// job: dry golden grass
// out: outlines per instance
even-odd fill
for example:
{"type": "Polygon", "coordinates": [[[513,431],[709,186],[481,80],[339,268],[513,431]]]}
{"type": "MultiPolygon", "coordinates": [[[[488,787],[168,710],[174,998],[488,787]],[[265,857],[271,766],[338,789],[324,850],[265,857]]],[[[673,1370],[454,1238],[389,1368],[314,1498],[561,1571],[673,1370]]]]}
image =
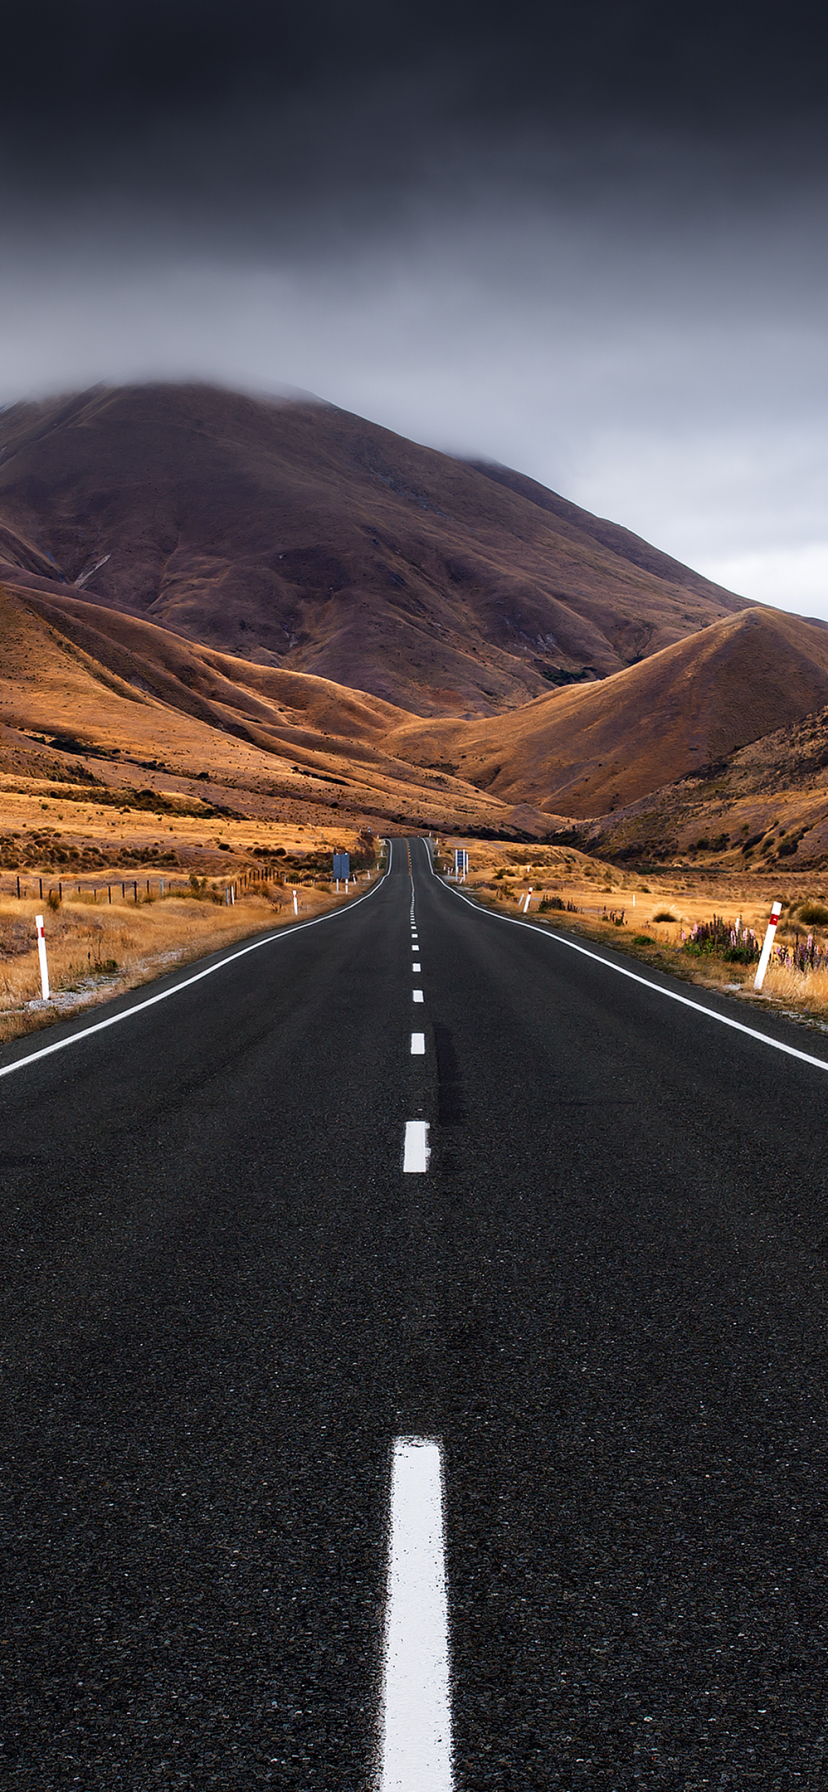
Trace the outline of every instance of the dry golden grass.
{"type": "MultiPolygon", "coordinates": [[[[271,886],[269,894],[250,893],[230,907],[207,898],[181,897],[104,902],[73,898],[54,910],[35,901],[0,898],[0,1042],[13,1039],[140,984],[242,938],[294,920],[292,890],[271,886]],[[43,910],[52,1001],[43,1003],[36,940],[35,913],[43,910]]],[[[318,887],[301,886],[297,892],[300,920],[325,912],[349,900],[318,887]]]]}
{"type": "Polygon", "coordinates": [[[280,817],[273,804],[265,813],[217,815],[209,802],[165,779],[165,789],[96,789],[5,769],[0,775],[0,1042],[24,1034],[258,930],[292,921],[294,887],[301,917],[320,912],[347,899],[334,893],[330,881],[332,851],[345,850],[364,863],[365,844],[353,823],[322,824],[280,817]],[[42,1004],[34,919],[37,912],[45,914],[52,1002],[42,1004]],[[233,885],[239,899],[224,907],[225,888],[233,885]],[[63,901],[51,909],[48,893],[62,890],[63,901]],[[190,889],[191,877],[203,886],[201,900],[190,889]]]}
{"type": "Polygon", "coordinates": [[[821,969],[801,971],[793,967],[773,963],[769,968],[764,984],[763,995],[788,1009],[818,1018],[828,1018],[828,971],[821,969]]]}
{"type": "MultiPolygon", "coordinates": [[[[755,964],[743,965],[712,956],[696,957],[681,949],[694,923],[710,921],[714,915],[752,929],[762,940],[775,896],[786,904],[776,938],[783,946],[812,931],[823,945],[828,943],[828,928],[797,922],[797,909],[808,899],[828,904],[828,879],[808,873],[757,876],[680,872],[641,873],[619,868],[570,848],[555,846],[515,846],[451,836],[438,841],[443,863],[452,865],[455,847],[464,846],[469,853],[468,893],[508,913],[519,914],[521,900],[532,886],[531,912],[536,918],[544,895],[573,905],[573,909],[547,909],[541,918],[557,928],[568,929],[674,972],[701,987],[724,990],[754,999],[755,964]],[[656,921],[655,915],[669,911],[674,921],[656,921]]],[[[828,1017],[828,971],[803,971],[773,963],[768,970],[761,1000],[806,1018],[828,1017]]]]}
{"type": "MultiPolygon", "coordinates": [[[[128,789],[117,792],[118,803],[104,802],[82,786],[57,787],[53,780],[0,775],[0,838],[14,835],[19,849],[19,873],[23,884],[40,874],[51,883],[102,882],[161,875],[178,882],[194,867],[213,876],[233,877],[258,847],[263,854],[305,855],[339,849],[355,852],[359,832],[353,822],[315,826],[281,819],[278,815],[222,816],[198,812],[198,803],[184,796],[157,791],[157,809],[128,789]],[[98,855],[92,868],[73,868],[72,848],[98,855]],[[161,855],[171,855],[173,863],[160,863],[161,855]]],[[[2,890],[14,889],[16,879],[7,872],[0,880],[2,890]]]]}

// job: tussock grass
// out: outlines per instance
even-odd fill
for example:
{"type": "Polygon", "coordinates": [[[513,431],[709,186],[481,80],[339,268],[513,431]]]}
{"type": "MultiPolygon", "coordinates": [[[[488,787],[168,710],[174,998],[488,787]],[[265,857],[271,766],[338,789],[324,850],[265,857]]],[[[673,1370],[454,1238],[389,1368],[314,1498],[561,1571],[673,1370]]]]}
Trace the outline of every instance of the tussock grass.
{"type": "Polygon", "coordinates": [[[769,966],[763,988],[763,995],[802,1009],[813,1015],[828,1016],[828,972],[824,968],[800,970],[793,966],[780,965],[774,962],[769,966]]]}
{"type": "Polygon", "coordinates": [[[815,925],[824,926],[828,925],[828,906],[817,900],[808,898],[793,910],[798,921],[805,925],[815,925]]]}
{"type": "MultiPolygon", "coordinates": [[[[71,898],[52,911],[43,903],[0,896],[0,1043],[19,1037],[103,999],[143,983],[180,964],[184,964],[243,937],[295,919],[291,892],[275,888],[268,893],[252,892],[228,908],[186,893],[161,900],[93,905],[89,900],[71,898]],[[34,916],[44,912],[52,1002],[42,1002],[34,916]]],[[[328,910],[348,900],[306,885],[299,895],[300,920],[328,910]]]]}
{"type": "Polygon", "coordinates": [[[549,845],[538,850],[456,835],[445,840],[442,857],[448,869],[455,846],[465,846],[471,855],[467,891],[499,910],[517,914],[521,896],[533,885],[531,912],[554,926],[572,929],[585,938],[622,948],[639,961],[672,971],[698,988],[724,991],[784,1008],[793,1017],[828,1023],[828,968],[770,962],[761,999],[754,992],[756,962],[740,963],[736,955],[687,951],[694,924],[709,925],[715,914],[754,932],[759,943],[763,940],[773,898],[783,900],[783,919],[777,931],[777,943],[795,954],[809,929],[816,931],[824,946],[828,926],[828,885],[821,887],[809,872],[780,879],[778,870],[736,875],[726,871],[716,878],[681,867],[659,871],[655,888],[652,867],[645,878],[633,867],[610,866],[574,848],[549,845]],[[607,897],[610,889],[625,919],[619,924],[607,897]]]}

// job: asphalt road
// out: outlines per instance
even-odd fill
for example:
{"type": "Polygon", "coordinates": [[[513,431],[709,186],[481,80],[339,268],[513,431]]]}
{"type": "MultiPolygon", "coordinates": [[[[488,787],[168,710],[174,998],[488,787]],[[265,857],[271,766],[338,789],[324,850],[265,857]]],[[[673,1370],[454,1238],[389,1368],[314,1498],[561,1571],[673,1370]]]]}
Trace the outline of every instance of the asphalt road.
{"type": "MultiPolygon", "coordinates": [[[[479,912],[432,876],[423,842],[395,842],[390,876],[354,909],[279,937],[115,1025],[0,1078],[2,1180],[3,1738],[6,1783],[16,1789],[365,1792],[376,1749],[391,1444],[409,1432],[443,1439],[457,1790],[785,1788],[822,1792],[828,1783],[826,1652],[828,1613],[828,1051],[814,1035],[762,1016],[757,1026],[827,1063],[811,1066],[665,996],[689,988],[647,971],[648,985],[618,974],[610,951],[584,957],[543,930],[479,912]],[[423,1176],[402,1172],[405,1124],[427,1120],[432,1157],[423,1176]],[[422,972],[412,976],[410,850],[422,972]],[[412,1029],[425,1030],[425,1056],[410,1055],[412,1029]]],[[[0,1052],[0,1069],[89,1026],[88,1019],[0,1052]]],[[[719,1013],[745,1020],[745,1006],[700,996],[719,1013]]],[[[136,1010],[146,990],[103,1012],[136,1010]]]]}

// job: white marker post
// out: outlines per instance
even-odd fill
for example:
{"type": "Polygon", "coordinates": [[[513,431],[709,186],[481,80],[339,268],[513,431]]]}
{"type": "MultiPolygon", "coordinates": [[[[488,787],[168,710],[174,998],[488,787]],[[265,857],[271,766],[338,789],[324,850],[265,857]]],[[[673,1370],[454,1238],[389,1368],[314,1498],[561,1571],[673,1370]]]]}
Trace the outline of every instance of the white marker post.
{"type": "Polygon", "coordinates": [[[754,986],[757,991],[761,991],[769,962],[777,926],[781,913],[782,905],[781,901],[775,901],[772,906],[771,913],[755,978],[754,986]]]}
{"type": "Polygon", "coordinates": [[[295,916],[298,916],[298,895],[296,889],[293,892],[293,900],[294,912],[295,916]]]}
{"type": "Polygon", "coordinates": [[[533,893],[533,887],[530,887],[527,893],[523,910],[524,913],[528,913],[529,911],[531,897],[533,893]]]}
{"type": "Polygon", "coordinates": [[[39,962],[42,990],[42,999],[48,1002],[50,995],[47,956],[44,927],[44,920],[42,915],[36,915],[36,922],[39,962]]]}

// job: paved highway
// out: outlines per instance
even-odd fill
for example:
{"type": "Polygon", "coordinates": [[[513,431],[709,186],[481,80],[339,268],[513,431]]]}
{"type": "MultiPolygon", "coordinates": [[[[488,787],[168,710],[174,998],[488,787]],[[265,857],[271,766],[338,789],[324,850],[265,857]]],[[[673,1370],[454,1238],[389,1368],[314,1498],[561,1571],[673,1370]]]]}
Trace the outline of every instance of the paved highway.
{"type": "Polygon", "coordinates": [[[761,1015],[756,1038],[715,1018],[746,1020],[745,1006],[700,994],[601,949],[581,954],[546,930],[480,912],[432,875],[424,842],[395,841],[389,877],[355,907],[156,985],[100,1012],[113,1026],[76,1022],[0,1052],[2,1126],[4,1618],[1,1660],[5,1778],[16,1789],[357,1792],[378,1783],[392,1452],[401,1438],[438,1440],[442,1453],[456,1792],[784,1787],[823,1792],[828,1780],[826,1653],[828,1610],[828,1052],[817,1036],[761,1015]]]}

